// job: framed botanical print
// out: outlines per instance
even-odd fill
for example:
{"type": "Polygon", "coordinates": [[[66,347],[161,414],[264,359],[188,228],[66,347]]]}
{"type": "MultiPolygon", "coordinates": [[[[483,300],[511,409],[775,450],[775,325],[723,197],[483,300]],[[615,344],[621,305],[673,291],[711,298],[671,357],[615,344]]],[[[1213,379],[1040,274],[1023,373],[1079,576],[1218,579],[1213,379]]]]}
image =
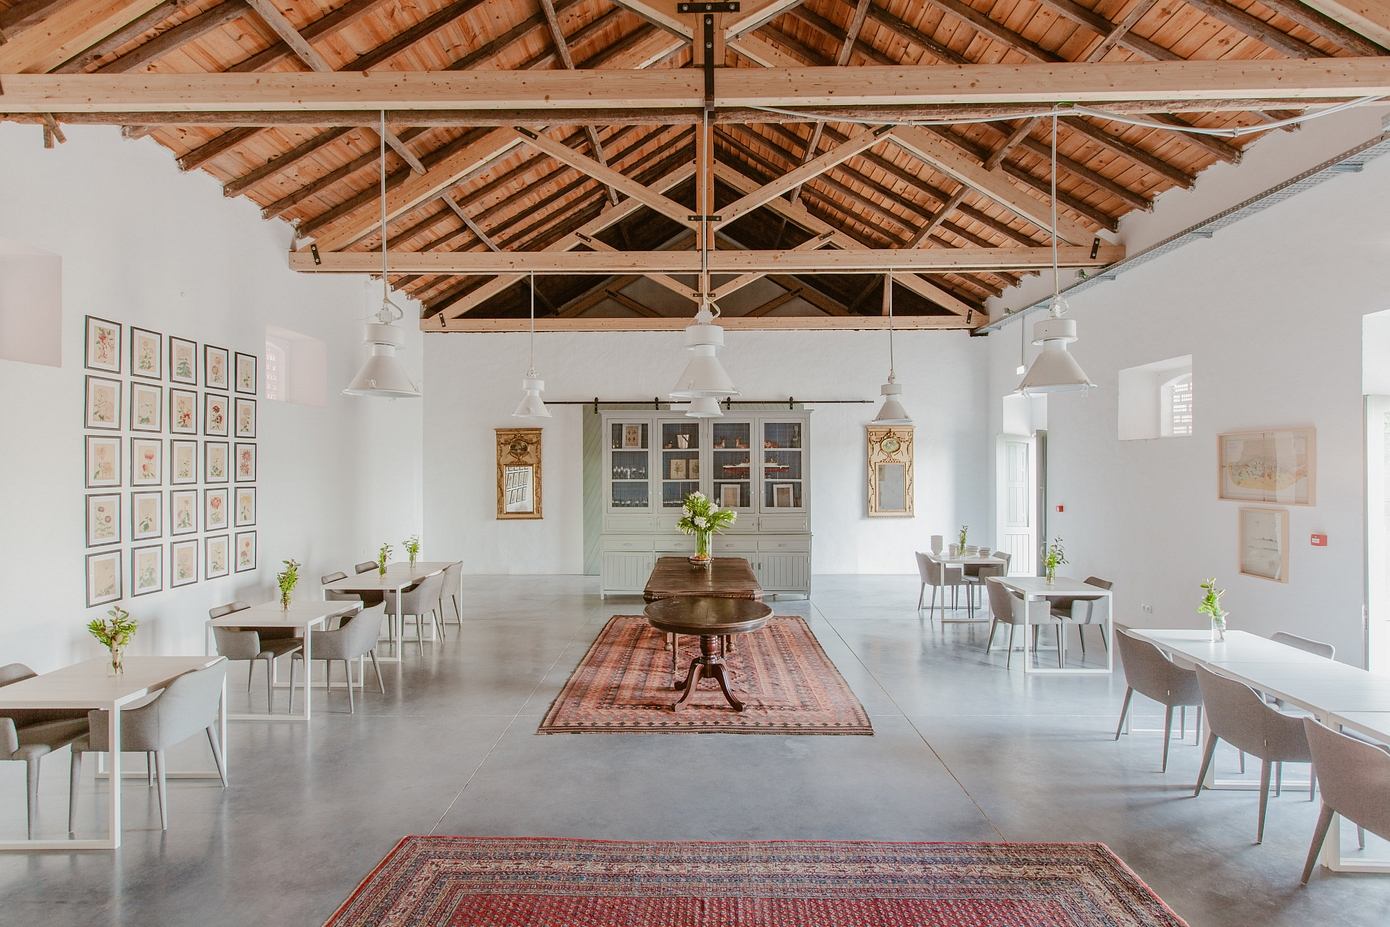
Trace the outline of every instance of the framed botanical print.
{"type": "Polygon", "coordinates": [[[1289,568],[1289,513],[1287,509],[1240,507],[1239,512],[1239,570],[1241,574],[1287,583],[1289,568]]]}
{"type": "Polygon", "coordinates": [[[204,434],[208,436],[225,437],[229,435],[229,412],[227,396],[213,393],[204,393],[204,434]]]}
{"type": "Polygon", "coordinates": [[[121,452],[122,440],[119,436],[87,435],[85,439],[85,457],[86,487],[90,489],[116,487],[122,484],[121,461],[121,452]]]}
{"type": "Polygon", "coordinates": [[[169,378],[171,382],[189,385],[196,385],[198,381],[197,374],[197,343],[170,335],[168,339],[169,353],[169,378]]]}
{"type": "Polygon", "coordinates": [[[212,579],[226,576],[229,572],[230,553],[229,548],[229,538],[226,534],[204,537],[204,579],[212,579]]]}
{"type": "Polygon", "coordinates": [[[161,537],[163,533],[162,518],[163,493],[157,489],[152,491],[132,492],[131,497],[131,510],[132,528],[131,537],[133,541],[147,540],[161,537]]]}
{"type": "Polygon", "coordinates": [[[134,431],[159,433],[163,430],[162,421],[162,409],[163,403],[162,386],[134,381],[130,385],[130,429],[134,431]]]}
{"type": "Polygon", "coordinates": [[[1311,426],[1222,434],[1218,436],[1219,466],[1219,498],[1233,501],[1294,505],[1313,505],[1315,500],[1316,478],[1316,431],[1311,426]]]}
{"type": "Polygon", "coordinates": [[[204,383],[206,388],[225,390],[229,388],[229,355],[227,349],[204,344],[204,383]]]}
{"type": "Polygon", "coordinates": [[[162,335],[156,332],[132,326],[130,330],[131,349],[130,354],[130,372],[132,376],[158,380],[162,378],[162,335]]]}
{"type": "Polygon", "coordinates": [[[204,489],[204,530],[208,531],[224,529],[228,526],[228,490],[224,488],[204,489]]]}
{"type": "Polygon", "coordinates": [[[169,484],[174,485],[184,485],[198,483],[197,460],[198,441],[194,439],[171,439],[169,443],[170,461],[170,473],[169,484]]]}
{"type": "Polygon", "coordinates": [[[84,366],[88,369],[113,373],[120,373],[122,369],[121,360],[121,324],[92,316],[85,316],[85,329],[84,366]]]}
{"type": "Polygon", "coordinates": [[[86,498],[86,519],[85,523],[86,547],[92,547],[116,544],[121,541],[121,493],[103,493],[101,494],[88,494],[86,498]]]}
{"type": "Polygon", "coordinates": [[[239,483],[246,482],[255,482],[257,477],[257,445],[253,443],[236,442],[235,447],[236,469],[235,482],[239,483]]]}
{"type": "Polygon", "coordinates": [[[172,542],[170,546],[170,588],[176,588],[196,583],[198,576],[198,539],[187,540],[172,542]]]}
{"type": "Polygon", "coordinates": [[[87,555],[85,565],[86,607],[90,608],[119,600],[122,596],[122,550],[116,549],[87,555]]]}
{"type": "Polygon", "coordinates": [[[229,443],[225,441],[205,441],[204,446],[204,483],[229,483],[229,458],[230,450],[229,443]]]}
{"type": "Polygon", "coordinates": [[[175,490],[170,492],[170,536],[176,536],[191,534],[197,532],[197,489],[175,490]]]}
{"type": "Polygon", "coordinates": [[[88,375],[85,381],[85,426],[90,429],[119,430],[121,426],[120,416],[122,383],[118,380],[88,375]]]}
{"type": "Polygon", "coordinates": [[[237,393],[255,396],[258,390],[258,360],[256,356],[239,352],[234,352],[235,368],[234,374],[235,378],[234,388],[237,393]]]}
{"type": "Polygon", "coordinates": [[[131,596],[139,596],[163,591],[163,563],[164,555],[163,546],[159,544],[133,548],[131,552],[132,570],[131,579],[132,585],[131,596]]]}
{"type": "Polygon", "coordinates": [[[169,391],[169,431],[174,434],[197,435],[197,403],[198,395],[196,391],[170,387],[169,391]]]}
{"type": "Polygon", "coordinates": [[[163,440],[158,438],[131,438],[131,473],[130,486],[161,486],[163,469],[162,464],[163,440]]]}
{"type": "Polygon", "coordinates": [[[254,571],[257,566],[257,544],[255,531],[244,531],[235,533],[235,572],[241,572],[254,571]]]}
{"type": "Polygon", "coordinates": [[[257,495],[255,487],[237,487],[235,493],[234,522],[236,527],[250,527],[256,524],[257,495]]]}
{"type": "Polygon", "coordinates": [[[235,437],[253,439],[257,437],[257,405],[256,400],[237,396],[239,397],[234,397],[234,409],[235,437]]]}

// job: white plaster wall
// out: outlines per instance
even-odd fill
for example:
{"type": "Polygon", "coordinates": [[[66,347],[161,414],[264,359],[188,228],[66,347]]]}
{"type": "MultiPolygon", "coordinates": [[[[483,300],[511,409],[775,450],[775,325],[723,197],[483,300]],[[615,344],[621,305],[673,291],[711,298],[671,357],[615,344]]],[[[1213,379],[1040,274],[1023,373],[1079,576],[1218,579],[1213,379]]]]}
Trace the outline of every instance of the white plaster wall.
{"type": "MultiPolygon", "coordinates": [[[[362,278],[313,277],[291,273],[286,267],[289,227],[261,220],[253,202],[226,198],[210,175],[179,173],[170,154],[151,141],[125,142],[114,129],[68,127],[68,144],[45,152],[36,129],[3,124],[0,143],[0,237],[57,253],[63,258],[63,365],[49,368],[0,359],[0,591],[0,662],[23,661],[41,670],[100,653],[82,626],[105,608],[84,609],[82,319],[87,313],[262,356],[266,324],[274,324],[325,340],[328,350],[328,403],[316,408],[259,400],[259,569],[123,602],[141,622],[133,653],[202,653],[207,607],[236,598],[267,601],[280,560],[291,556],[305,563],[306,594],[317,594],[317,576],[371,555],[381,539],[400,540],[420,527],[418,441],[422,409],[403,401],[383,406],[338,395],[362,356],[358,323],[365,311],[362,278]]],[[[420,335],[411,333],[405,354],[407,366],[419,372],[420,335]]]]}
{"type": "MultiPolygon", "coordinates": [[[[956,332],[910,332],[897,335],[898,376],[905,388],[904,402],[917,424],[915,519],[867,519],[863,428],[876,412],[876,405],[821,405],[811,416],[811,495],[814,571],[824,573],[916,573],[913,550],[924,548],[931,533],[951,533],[964,521],[985,540],[989,513],[987,436],[988,402],[985,342],[956,332]]],[[[555,406],[543,436],[544,520],[499,522],[495,517],[495,463],[492,429],[517,425],[510,415],[520,397],[520,380],[527,364],[525,334],[428,335],[424,351],[429,384],[425,402],[425,523],[427,540],[466,555],[468,570],[481,573],[577,573],[583,570],[582,472],[582,408],[555,406]]],[[[887,335],[881,332],[729,332],[723,358],[745,400],[876,398],[887,367],[887,335]]],[[[681,333],[550,333],[537,337],[537,367],[547,382],[546,398],[628,400],[665,395],[684,361],[681,333]]]]}

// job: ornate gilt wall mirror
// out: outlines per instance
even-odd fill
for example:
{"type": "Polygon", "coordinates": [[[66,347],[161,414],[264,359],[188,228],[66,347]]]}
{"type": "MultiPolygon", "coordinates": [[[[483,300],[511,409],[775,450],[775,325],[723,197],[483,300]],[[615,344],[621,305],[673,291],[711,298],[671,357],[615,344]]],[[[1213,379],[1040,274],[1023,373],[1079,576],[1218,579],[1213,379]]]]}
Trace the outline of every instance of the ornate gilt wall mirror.
{"type": "Polygon", "coordinates": [[[542,513],[541,428],[496,429],[497,479],[497,519],[541,519],[542,513]]]}
{"type": "Polygon", "coordinates": [[[876,426],[867,426],[868,514],[872,517],[910,517],[914,514],[913,461],[914,431],[911,425],[876,426]]]}

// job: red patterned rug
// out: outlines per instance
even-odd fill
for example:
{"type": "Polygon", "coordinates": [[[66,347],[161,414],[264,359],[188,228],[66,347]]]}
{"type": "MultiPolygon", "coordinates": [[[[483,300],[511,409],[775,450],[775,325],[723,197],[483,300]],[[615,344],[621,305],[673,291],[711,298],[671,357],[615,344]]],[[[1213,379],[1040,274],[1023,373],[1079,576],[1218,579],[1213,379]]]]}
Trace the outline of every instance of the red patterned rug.
{"type": "MultiPolygon", "coordinates": [[[[740,714],[726,702],[713,680],[702,680],[698,691],[679,713],[671,709],[681,692],[672,687],[671,656],[664,637],[639,616],[615,616],[609,620],[551,706],[537,732],[542,733],[672,732],[872,735],[869,717],[802,618],[774,616],[760,631],[735,636],[735,650],[726,657],[734,689],[747,708],[740,714]]],[[[681,636],[678,664],[682,676],[698,650],[698,638],[681,636]]]]}
{"type": "Polygon", "coordinates": [[[407,837],[403,838],[328,921],[326,927],[708,927],[1184,927],[1184,923],[1102,843],[912,843],[792,841],[706,843],[696,842],[617,842],[543,838],[407,837]]]}

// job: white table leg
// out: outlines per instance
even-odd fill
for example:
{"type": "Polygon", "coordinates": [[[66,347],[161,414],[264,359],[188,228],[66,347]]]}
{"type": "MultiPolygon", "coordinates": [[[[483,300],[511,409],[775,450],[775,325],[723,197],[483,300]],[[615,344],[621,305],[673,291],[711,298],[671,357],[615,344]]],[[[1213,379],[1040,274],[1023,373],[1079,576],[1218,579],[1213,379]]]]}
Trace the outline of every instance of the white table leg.
{"type": "Polygon", "coordinates": [[[219,743],[222,755],[223,772],[227,780],[227,785],[230,785],[230,768],[229,751],[227,731],[228,713],[227,686],[226,676],[224,675],[219,699],[217,723],[219,743]]]}
{"type": "Polygon", "coordinates": [[[311,701],[312,695],[311,674],[312,663],[311,644],[313,631],[311,626],[306,626],[303,640],[304,670],[302,683],[304,695],[304,719],[307,723],[311,716],[311,701]]]}
{"type": "Polygon", "coordinates": [[[403,615],[402,611],[403,601],[403,587],[398,585],[395,591],[396,608],[393,622],[395,637],[395,643],[393,649],[396,655],[403,658],[403,615]]]}
{"type": "Polygon", "coordinates": [[[119,848],[122,839],[121,806],[122,781],[121,774],[121,712],[118,706],[113,704],[108,711],[108,744],[111,773],[109,781],[111,793],[108,812],[109,842],[112,849],[119,848]]]}

